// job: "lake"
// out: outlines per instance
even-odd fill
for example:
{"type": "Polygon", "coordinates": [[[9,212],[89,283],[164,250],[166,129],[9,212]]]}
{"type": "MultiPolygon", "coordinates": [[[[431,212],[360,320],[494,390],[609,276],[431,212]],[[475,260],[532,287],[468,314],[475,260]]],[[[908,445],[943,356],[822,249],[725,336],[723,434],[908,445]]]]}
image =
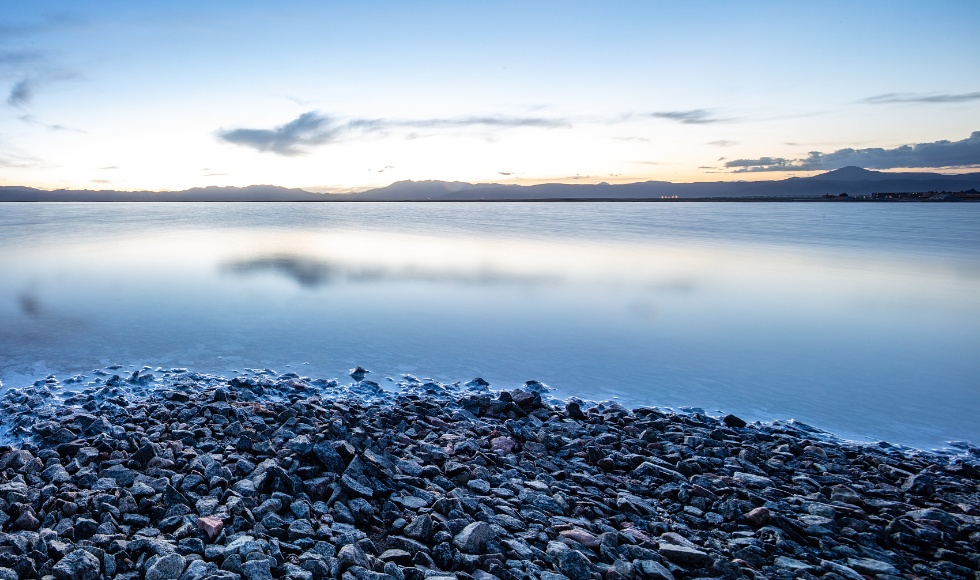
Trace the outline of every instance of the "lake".
{"type": "Polygon", "coordinates": [[[254,367],[347,381],[347,369],[360,364],[383,386],[407,373],[451,383],[483,376],[495,388],[513,388],[532,378],[553,387],[557,396],[616,400],[626,405],[693,406],[712,414],[733,413],[750,420],[797,419],[848,438],[932,448],[954,440],[980,441],[980,204],[738,203],[569,203],[25,204],[0,204],[0,378],[6,387],[23,386],[52,372],[62,378],[117,363],[126,369],[183,367],[228,375],[254,367]]]}

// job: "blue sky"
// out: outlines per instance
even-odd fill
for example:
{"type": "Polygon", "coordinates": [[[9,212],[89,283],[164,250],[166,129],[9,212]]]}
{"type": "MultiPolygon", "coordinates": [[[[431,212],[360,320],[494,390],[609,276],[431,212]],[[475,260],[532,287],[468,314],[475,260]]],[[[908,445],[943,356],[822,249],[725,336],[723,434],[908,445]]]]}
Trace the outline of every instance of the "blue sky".
{"type": "Polygon", "coordinates": [[[0,185],[136,189],[178,189],[196,186],[264,183],[333,191],[360,189],[407,178],[529,183],[661,180],[692,181],[783,178],[853,163],[884,170],[933,169],[953,173],[980,164],[980,56],[974,29],[980,18],[978,2],[742,3],[714,2],[356,2],[166,2],[18,2],[1,0],[0,27],[0,185]]]}

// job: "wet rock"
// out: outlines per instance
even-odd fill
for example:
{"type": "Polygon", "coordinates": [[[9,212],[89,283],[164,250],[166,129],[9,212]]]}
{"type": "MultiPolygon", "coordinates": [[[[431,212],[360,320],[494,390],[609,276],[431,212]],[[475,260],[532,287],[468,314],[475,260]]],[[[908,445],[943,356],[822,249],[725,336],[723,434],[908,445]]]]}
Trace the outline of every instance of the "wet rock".
{"type": "Polygon", "coordinates": [[[747,426],[747,423],[742,419],[734,415],[730,414],[724,417],[722,421],[727,427],[736,428],[743,428],[747,426]]]}

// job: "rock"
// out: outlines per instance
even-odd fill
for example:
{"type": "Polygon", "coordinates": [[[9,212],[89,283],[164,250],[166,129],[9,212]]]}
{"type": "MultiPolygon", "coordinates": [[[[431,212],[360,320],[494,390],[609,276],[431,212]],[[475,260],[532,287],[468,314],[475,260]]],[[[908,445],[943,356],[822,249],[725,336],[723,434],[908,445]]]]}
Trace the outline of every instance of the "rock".
{"type": "Polygon", "coordinates": [[[813,566],[805,562],[795,559],[783,556],[777,556],[774,561],[774,565],[778,568],[790,571],[794,573],[809,572],[813,570],[813,566]]]}
{"type": "Polygon", "coordinates": [[[574,529],[570,530],[564,530],[560,532],[561,536],[575,541],[587,548],[594,549],[598,548],[600,544],[598,538],[589,532],[579,529],[574,529]]]}
{"type": "Polygon", "coordinates": [[[761,527],[767,525],[773,520],[770,511],[765,507],[759,507],[753,509],[744,515],[745,520],[751,525],[755,527],[761,527]]]}
{"type": "Polygon", "coordinates": [[[492,451],[501,455],[507,455],[511,453],[516,445],[516,443],[513,438],[505,436],[502,436],[491,439],[490,444],[492,451]]]}
{"type": "Polygon", "coordinates": [[[16,519],[13,524],[16,529],[34,531],[40,528],[41,523],[34,511],[34,509],[28,504],[21,504],[19,515],[16,519]]]}
{"type": "Polygon", "coordinates": [[[736,472],[733,477],[749,487],[760,488],[765,488],[770,487],[774,484],[770,478],[749,473],[741,472],[736,472]]]}
{"type": "Polygon", "coordinates": [[[347,544],[340,549],[337,556],[342,570],[355,566],[365,568],[369,567],[367,556],[361,548],[356,544],[347,544]]]}
{"type": "Polygon", "coordinates": [[[481,554],[485,552],[488,542],[493,538],[494,534],[492,528],[486,522],[475,522],[468,525],[458,534],[453,538],[453,543],[461,552],[472,554],[481,554]]]}
{"type": "Polygon", "coordinates": [[[490,483],[485,480],[479,479],[472,479],[467,482],[467,487],[475,492],[480,494],[485,495],[490,492],[491,487],[490,483]]]}
{"type": "Polygon", "coordinates": [[[87,551],[82,549],[78,549],[69,553],[56,564],[52,567],[52,572],[57,580],[97,580],[100,578],[101,566],[99,559],[87,551]]]}
{"type": "Polygon", "coordinates": [[[571,401],[566,403],[565,410],[569,418],[577,420],[585,420],[587,417],[582,411],[580,406],[577,402],[571,401]]]}
{"type": "Polygon", "coordinates": [[[550,542],[547,549],[547,553],[556,563],[559,570],[567,577],[571,580],[591,580],[591,567],[589,561],[582,553],[567,546],[559,542],[550,542]]]}
{"type": "Polygon", "coordinates": [[[380,560],[387,562],[392,562],[403,565],[409,565],[412,560],[412,555],[407,551],[399,549],[388,549],[380,555],[380,560]]]}
{"type": "Polygon", "coordinates": [[[152,566],[146,570],[145,580],[175,580],[181,577],[184,567],[184,558],[177,553],[172,553],[160,557],[152,566]]]}
{"type": "Polygon", "coordinates": [[[661,556],[671,561],[681,565],[698,567],[706,564],[710,561],[710,557],[703,551],[688,547],[669,543],[661,542],[658,549],[661,556]]]}
{"type": "Polygon", "coordinates": [[[675,580],[674,576],[669,570],[659,563],[653,560],[636,560],[633,565],[636,570],[644,577],[651,580],[675,580]]]}
{"type": "Polygon", "coordinates": [[[211,542],[219,535],[223,527],[223,522],[220,518],[213,516],[204,517],[198,518],[197,523],[198,528],[204,532],[208,537],[211,542]]]}
{"type": "Polygon", "coordinates": [[[747,426],[747,423],[742,419],[734,415],[730,414],[724,417],[722,421],[727,427],[734,428],[743,428],[747,426]]]}
{"type": "Polygon", "coordinates": [[[927,473],[919,473],[908,478],[905,483],[901,486],[902,491],[922,496],[931,496],[935,494],[935,478],[931,475],[927,473]]]}
{"type": "Polygon", "coordinates": [[[242,572],[247,580],[272,580],[270,561],[266,559],[247,560],[242,566],[242,572]]]}
{"type": "Polygon", "coordinates": [[[867,558],[848,558],[847,565],[859,573],[872,576],[882,574],[899,575],[900,571],[892,564],[878,560],[867,558]]]}
{"type": "Polygon", "coordinates": [[[434,525],[431,516],[426,513],[417,517],[402,530],[406,536],[427,544],[431,543],[434,530],[434,525]]]}
{"type": "Polygon", "coordinates": [[[314,445],[313,452],[322,465],[331,472],[340,474],[346,469],[346,465],[340,455],[329,442],[324,441],[314,445]]]}

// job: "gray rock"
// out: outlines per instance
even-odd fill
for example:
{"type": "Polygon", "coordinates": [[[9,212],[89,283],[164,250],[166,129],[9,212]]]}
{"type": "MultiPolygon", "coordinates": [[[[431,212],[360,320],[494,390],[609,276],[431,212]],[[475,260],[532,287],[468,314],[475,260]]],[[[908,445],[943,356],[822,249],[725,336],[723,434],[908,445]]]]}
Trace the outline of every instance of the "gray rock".
{"type": "Polygon", "coordinates": [[[417,517],[409,524],[404,529],[404,534],[409,537],[427,544],[431,542],[434,531],[434,527],[432,517],[426,513],[417,517]]]}
{"type": "Polygon", "coordinates": [[[566,544],[559,542],[549,542],[547,550],[547,555],[551,557],[555,562],[559,570],[571,580],[591,580],[591,566],[588,560],[583,554],[576,550],[569,548],[566,544]]]}
{"type": "Polygon", "coordinates": [[[57,563],[52,569],[54,576],[59,580],[98,580],[100,576],[101,566],[98,558],[86,550],[78,549],[68,554],[57,563]]]}
{"type": "Polygon", "coordinates": [[[346,569],[353,566],[357,566],[368,569],[369,565],[367,556],[364,552],[355,542],[342,547],[338,553],[338,559],[342,570],[346,569]]]}
{"type": "Polygon", "coordinates": [[[264,558],[246,561],[242,566],[242,574],[249,580],[272,580],[270,560],[264,558]]]}
{"type": "Polygon", "coordinates": [[[895,566],[887,562],[868,558],[848,558],[847,565],[859,573],[873,576],[879,574],[885,574],[898,575],[900,572],[895,566]]]}
{"type": "Polygon", "coordinates": [[[463,552],[473,554],[481,554],[485,552],[487,544],[495,536],[492,527],[488,524],[484,522],[475,522],[466,526],[460,533],[456,535],[453,541],[454,545],[463,552]]]}
{"type": "Polygon", "coordinates": [[[659,544],[658,551],[662,556],[671,561],[682,565],[691,566],[700,566],[706,564],[711,560],[705,552],[685,546],[663,542],[659,544]]]}
{"type": "Polygon", "coordinates": [[[176,580],[180,578],[184,568],[184,559],[180,554],[172,553],[161,557],[150,567],[146,570],[145,580],[176,580]]]}
{"type": "Polygon", "coordinates": [[[635,560],[634,567],[643,577],[653,580],[674,580],[673,574],[661,564],[653,560],[635,560]]]}

